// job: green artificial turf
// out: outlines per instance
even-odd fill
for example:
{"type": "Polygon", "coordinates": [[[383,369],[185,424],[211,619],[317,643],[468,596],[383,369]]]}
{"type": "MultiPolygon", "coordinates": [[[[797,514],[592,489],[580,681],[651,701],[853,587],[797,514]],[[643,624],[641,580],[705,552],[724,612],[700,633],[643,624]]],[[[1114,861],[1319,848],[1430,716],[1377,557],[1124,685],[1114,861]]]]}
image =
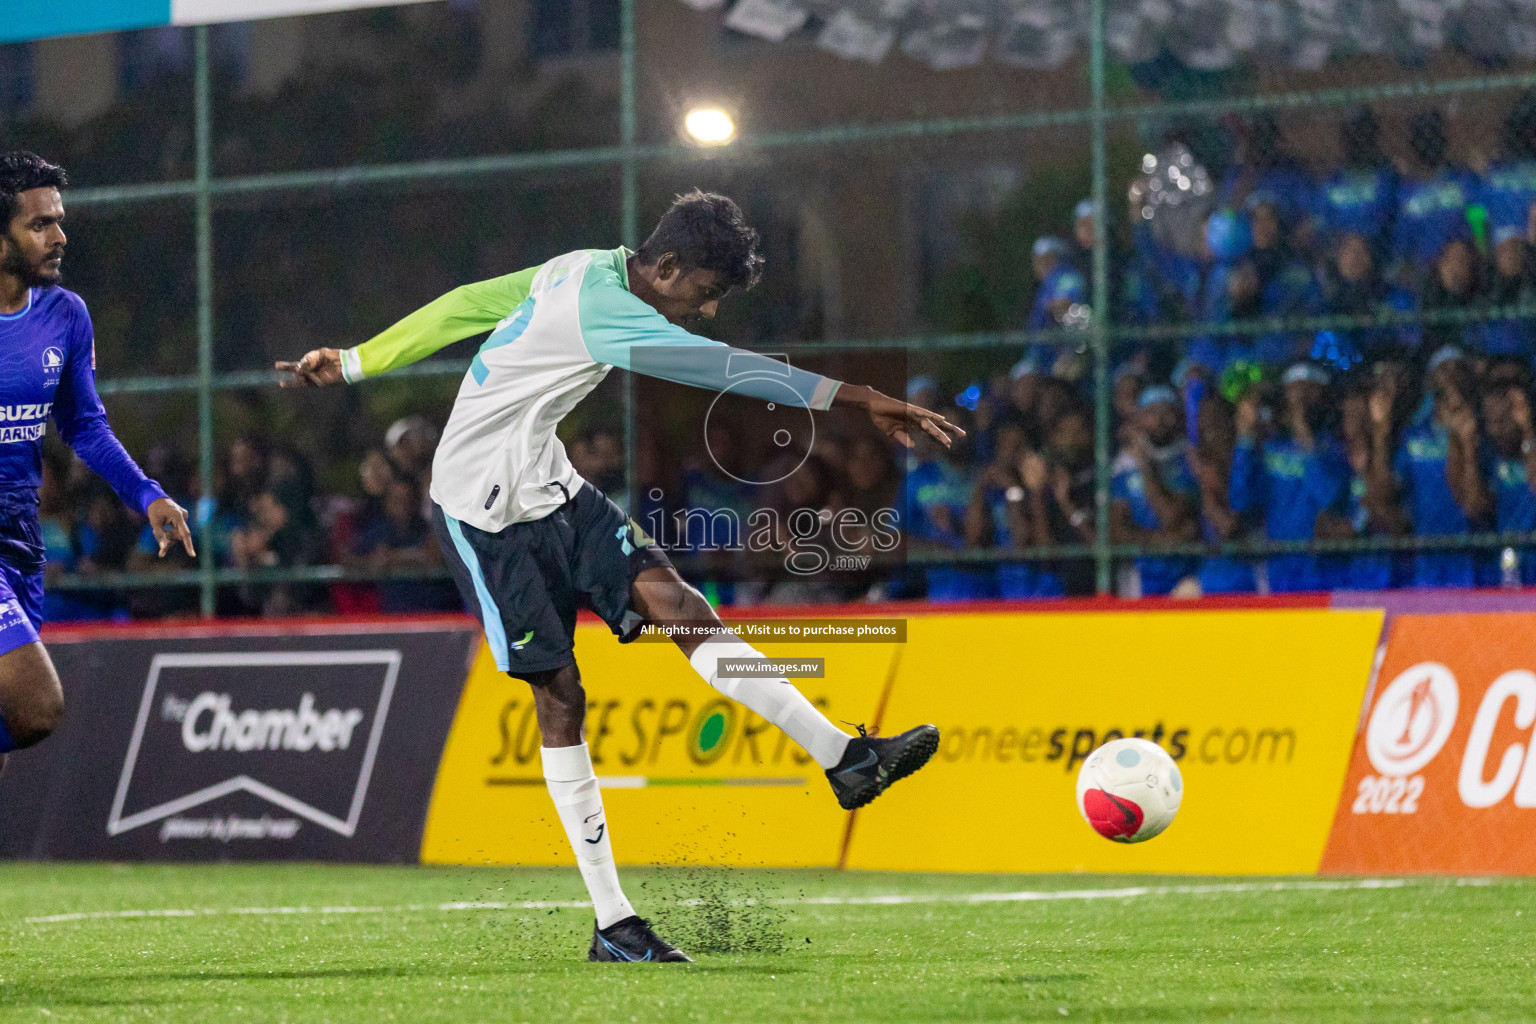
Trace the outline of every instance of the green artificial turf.
{"type": "Polygon", "coordinates": [[[1524,880],[1412,880],[1386,887],[1319,887],[1305,880],[1266,880],[1074,876],[901,875],[799,871],[626,870],[627,887],[637,907],[700,962],[690,966],[586,964],[591,912],[574,907],[523,907],[526,901],[578,901],[583,894],[575,871],[284,866],[145,866],[0,864],[0,1021],[333,1021],[337,1022],[916,1021],[1530,1021],[1536,1016],[1536,886],[1524,880]],[[968,901],[971,894],[1131,890],[1111,896],[968,901]],[[918,896],[922,903],[814,902],[885,895],[918,896]],[[191,912],[127,917],[124,911],[191,912]]]}

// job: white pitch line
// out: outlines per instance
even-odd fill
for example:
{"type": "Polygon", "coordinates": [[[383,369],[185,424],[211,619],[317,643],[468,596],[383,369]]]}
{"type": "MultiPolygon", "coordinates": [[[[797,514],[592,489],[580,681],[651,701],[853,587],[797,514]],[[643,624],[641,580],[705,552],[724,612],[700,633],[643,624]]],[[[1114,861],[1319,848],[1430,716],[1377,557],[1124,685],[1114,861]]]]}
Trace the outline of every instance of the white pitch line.
{"type": "MultiPolygon", "coordinates": [[[[940,903],[970,904],[1137,898],[1147,896],[1395,889],[1432,881],[1400,878],[1369,879],[1321,880],[1143,886],[1093,889],[1033,890],[1006,892],[826,896],[767,900],[774,905],[844,906],[940,903]]],[[[140,909],[67,913],[24,918],[25,924],[47,924],[91,920],[217,916],[260,916],[377,914],[405,912],[452,912],[591,908],[591,901],[525,901],[519,902],[457,901],[434,904],[383,906],[291,906],[182,909],[140,909]]],[[[1493,878],[1460,878],[1455,884],[1463,886],[1486,886],[1494,884],[1493,878]]],[[[678,900],[681,905],[699,905],[700,899],[678,900]]],[[[749,904],[756,900],[732,901],[749,904]]]]}
{"type": "MultiPolygon", "coordinates": [[[[1130,898],[1153,895],[1199,895],[1249,892],[1320,891],[1399,888],[1412,884],[1408,879],[1363,879],[1359,880],[1279,882],[1267,883],[1217,883],[1198,885],[1145,886],[1106,889],[1035,890],[1011,892],[960,894],[908,894],[860,897],[811,897],[787,902],[821,905],[895,905],[940,902],[971,903],[1109,899],[1130,898]]],[[[1472,884],[1488,884],[1488,880],[1475,880],[1472,884]]]]}

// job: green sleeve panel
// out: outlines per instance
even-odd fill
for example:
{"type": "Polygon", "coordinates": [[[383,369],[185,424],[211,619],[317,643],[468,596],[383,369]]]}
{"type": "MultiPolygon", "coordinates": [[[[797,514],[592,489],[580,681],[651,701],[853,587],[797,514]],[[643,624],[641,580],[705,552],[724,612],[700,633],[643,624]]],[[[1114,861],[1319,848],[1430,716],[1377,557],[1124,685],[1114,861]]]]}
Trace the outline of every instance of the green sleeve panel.
{"type": "Polygon", "coordinates": [[[383,374],[396,368],[416,362],[457,341],[491,330],[528,296],[533,278],[540,268],[536,266],[504,276],[462,286],[444,295],[406,317],[373,338],[341,353],[343,374],[349,383],[383,374]]]}

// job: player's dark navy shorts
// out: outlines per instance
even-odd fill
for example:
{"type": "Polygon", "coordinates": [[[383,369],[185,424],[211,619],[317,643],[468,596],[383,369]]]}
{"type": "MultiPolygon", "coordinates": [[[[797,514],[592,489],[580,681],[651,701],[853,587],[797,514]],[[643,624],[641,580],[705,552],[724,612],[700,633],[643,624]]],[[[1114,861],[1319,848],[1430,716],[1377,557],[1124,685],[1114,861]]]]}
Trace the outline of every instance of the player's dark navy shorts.
{"type": "Polygon", "coordinates": [[[37,640],[42,621],[44,550],[38,518],[37,499],[32,491],[0,492],[0,656],[37,640]]]}
{"type": "Polygon", "coordinates": [[[578,608],[588,608],[600,616],[622,643],[634,639],[644,622],[631,605],[631,583],[644,569],[671,566],[667,557],[639,527],[597,489],[585,482],[576,494],[547,516],[489,533],[447,515],[439,506],[434,506],[433,527],[466,606],[479,615],[499,669],[515,677],[574,665],[574,632],[578,608]]]}

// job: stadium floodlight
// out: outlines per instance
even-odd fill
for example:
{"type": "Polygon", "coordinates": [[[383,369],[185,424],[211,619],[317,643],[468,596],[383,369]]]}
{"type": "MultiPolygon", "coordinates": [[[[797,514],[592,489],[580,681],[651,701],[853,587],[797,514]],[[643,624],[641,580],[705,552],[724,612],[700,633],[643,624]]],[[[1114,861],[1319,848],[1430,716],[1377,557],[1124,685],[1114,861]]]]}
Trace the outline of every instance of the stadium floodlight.
{"type": "Polygon", "coordinates": [[[728,144],[734,140],[736,133],[736,126],[733,119],[727,111],[715,106],[700,106],[689,110],[683,120],[684,135],[692,142],[701,146],[719,146],[728,144]]]}

